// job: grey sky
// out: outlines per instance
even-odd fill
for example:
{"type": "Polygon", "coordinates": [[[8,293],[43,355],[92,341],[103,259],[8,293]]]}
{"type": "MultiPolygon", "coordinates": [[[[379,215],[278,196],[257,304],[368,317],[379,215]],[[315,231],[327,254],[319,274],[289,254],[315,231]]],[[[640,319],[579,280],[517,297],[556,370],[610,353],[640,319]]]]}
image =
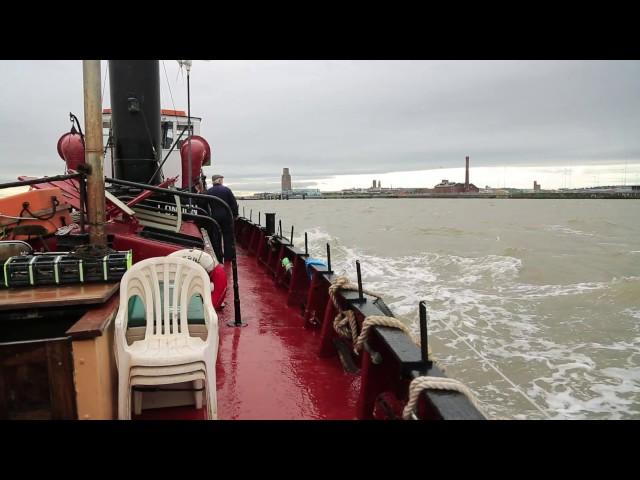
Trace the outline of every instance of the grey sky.
{"type": "MultiPolygon", "coordinates": [[[[201,134],[213,145],[213,167],[207,170],[224,172],[227,182],[245,190],[277,190],[283,166],[290,167],[297,187],[313,185],[316,179],[342,174],[369,174],[461,166],[465,155],[471,155],[474,166],[555,165],[570,162],[585,164],[625,163],[640,160],[640,61],[195,61],[191,74],[192,114],[203,117],[201,134]]],[[[69,128],[68,114],[71,110],[83,121],[81,61],[0,61],[0,136],[0,179],[9,180],[20,174],[53,174],[63,172],[63,163],[56,153],[57,138],[69,128]]],[[[186,109],[186,78],[179,75],[177,62],[170,60],[164,62],[176,109],[186,109]]],[[[162,62],[160,66],[163,108],[173,108],[162,62]]],[[[104,107],[109,106],[108,83],[105,90],[104,107]]]]}

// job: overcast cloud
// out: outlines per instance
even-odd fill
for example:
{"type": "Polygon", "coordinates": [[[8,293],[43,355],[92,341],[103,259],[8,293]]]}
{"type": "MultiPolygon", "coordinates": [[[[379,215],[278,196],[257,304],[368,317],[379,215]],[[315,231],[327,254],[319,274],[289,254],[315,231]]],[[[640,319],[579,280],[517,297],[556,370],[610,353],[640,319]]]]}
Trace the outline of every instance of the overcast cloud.
{"type": "MultiPolygon", "coordinates": [[[[243,191],[278,190],[282,167],[290,167],[296,187],[312,186],[334,175],[363,174],[373,175],[394,172],[460,167],[468,154],[474,167],[499,167],[640,163],[640,61],[195,61],[191,75],[192,115],[203,117],[201,133],[213,147],[213,164],[206,173],[223,172],[228,183],[243,191]]],[[[21,174],[40,175],[62,173],[63,163],[56,153],[57,138],[69,129],[68,112],[74,112],[83,122],[82,69],[81,61],[0,61],[0,179],[10,180],[21,174]]],[[[177,61],[169,60],[160,63],[163,108],[186,109],[186,78],[179,74],[177,61]]],[[[109,107],[108,79],[103,106],[109,107]]]]}

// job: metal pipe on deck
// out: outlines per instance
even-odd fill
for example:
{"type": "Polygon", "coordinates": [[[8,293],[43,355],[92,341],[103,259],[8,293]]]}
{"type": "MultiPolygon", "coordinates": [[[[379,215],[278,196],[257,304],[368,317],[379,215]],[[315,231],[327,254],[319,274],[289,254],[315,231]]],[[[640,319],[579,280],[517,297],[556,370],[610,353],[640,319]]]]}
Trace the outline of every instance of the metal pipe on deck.
{"type": "MultiPolygon", "coordinates": [[[[191,142],[193,134],[192,129],[190,111],[190,70],[191,62],[187,61],[190,63],[186,64],[187,74],[187,91],[188,113],[188,122],[189,136],[187,140],[188,142],[188,182],[189,192],[191,192],[193,187],[192,168],[192,142],[191,142]]],[[[189,197],[189,205],[191,206],[193,201],[189,197]]]]}
{"type": "Polygon", "coordinates": [[[101,86],[101,69],[100,60],[83,60],[83,69],[84,101],[85,125],[85,162],[89,169],[87,177],[87,214],[90,227],[89,231],[90,243],[94,245],[106,246],[106,238],[104,226],[105,218],[105,193],[103,165],[102,107],[101,86]]]}

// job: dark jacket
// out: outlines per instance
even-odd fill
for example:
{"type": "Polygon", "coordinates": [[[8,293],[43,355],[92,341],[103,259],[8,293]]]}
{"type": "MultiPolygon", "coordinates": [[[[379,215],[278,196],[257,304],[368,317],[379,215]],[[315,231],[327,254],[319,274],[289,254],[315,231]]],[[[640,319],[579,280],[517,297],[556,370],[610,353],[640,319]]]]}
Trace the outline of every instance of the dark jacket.
{"type": "MultiPolygon", "coordinates": [[[[234,218],[238,216],[238,205],[235,197],[232,191],[227,187],[223,185],[218,184],[214,185],[205,192],[208,194],[220,198],[228,204],[233,214],[234,218]]],[[[218,208],[215,209],[218,210],[218,208]]]]}

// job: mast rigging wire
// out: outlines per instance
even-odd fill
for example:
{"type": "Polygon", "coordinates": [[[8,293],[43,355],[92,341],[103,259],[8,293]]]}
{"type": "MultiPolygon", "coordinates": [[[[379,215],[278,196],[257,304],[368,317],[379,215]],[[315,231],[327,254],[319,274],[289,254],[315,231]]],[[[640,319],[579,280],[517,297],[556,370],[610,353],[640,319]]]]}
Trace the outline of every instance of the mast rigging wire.
{"type": "Polygon", "coordinates": [[[440,320],[441,323],[474,352],[489,366],[514,388],[519,393],[533,406],[548,419],[552,417],[519,387],[503,373],[498,368],[463,337],[456,332],[447,322],[440,320]]]}
{"type": "Polygon", "coordinates": [[[175,112],[176,109],[170,85],[167,74],[166,67],[164,60],[162,62],[165,75],[165,79],[166,79],[172,103],[172,105],[175,112]]]}

